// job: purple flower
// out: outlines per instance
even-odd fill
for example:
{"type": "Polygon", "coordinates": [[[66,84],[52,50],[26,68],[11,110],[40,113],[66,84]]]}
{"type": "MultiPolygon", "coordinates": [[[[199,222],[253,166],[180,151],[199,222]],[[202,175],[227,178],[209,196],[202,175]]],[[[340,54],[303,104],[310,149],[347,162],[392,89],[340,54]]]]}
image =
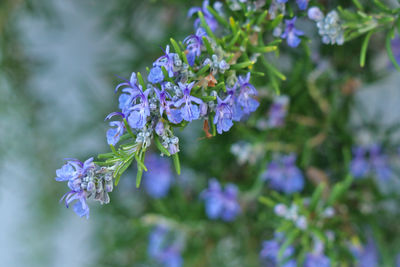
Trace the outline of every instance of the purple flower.
{"type": "Polygon", "coordinates": [[[227,184],[224,191],[222,189],[219,183],[216,179],[211,179],[209,182],[209,187],[201,193],[201,197],[205,202],[206,209],[206,213],[209,218],[213,220],[220,218],[225,221],[233,221],[240,212],[240,206],[237,199],[238,191],[237,187],[232,184],[227,184]]]}
{"type": "Polygon", "coordinates": [[[397,62],[400,62],[400,39],[399,35],[395,35],[397,36],[395,38],[391,40],[391,45],[393,54],[397,62]]]}
{"type": "Polygon", "coordinates": [[[376,247],[375,243],[371,236],[370,237],[369,235],[367,244],[363,247],[359,246],[353,246],[351,247],[351,251],[357,262],[357,266],[360,267],[376,267],[380,266],[379,263],[379,258],[378,251],[376,247]]]}
{"type": "Polygon", "coordinates": [[[379,179],[384,180],[389,179],[392,174],[391,168],[390,168],[388,163],[388,159],[386,155],[382,154],[380,145],[375,144],[371,146],[370,151],[370,160],[371,168],[372,168],[379,179]]]}
{"type": "Polygon", "coordinates": [[[365,177],[369,175],[376,175],[380,180],[385,180],[391,177],[392,171],[389,165],[388,159],[387,155],[383,154],[380,145],[374,144],[369,147],[353,147],[353,158],[350,164],[350,170],[352,174],[355,178],[361,178],[365,177]],[[369,156],[367,158],[367,151],[369,156]]]}
{"type": "Polygon", "coordinates": [[[130,109],[132,105],[134,100],[139,96],[140,92],[140,90],[137,84],[137,80],[136,73],[133,72],[131,75],[130,80],[119,84],[116,86],[115,91],[117,93],[118,89],[123,88],[122,91],[125,94],[121,94],[119,98],[119,107],[125,115],[129,115],[129,109],[130,109]]]}
{"type": "Polygon", "coordinates": [[[203,103],[199,98],[190,95],[191,90],[195,82],[193,82],[189,84],[178,83],[179,86],[182,91],[183,95],[183,97],[175,102],[174,106],[178,107],[182,106],[180,110],[181,110],[181,114],[184,120],[190,122],[190,121],[198,119],[200,115],[199,107],[196,105],[192,104],[192,102],[199,104],[199,105],[203,103]]]}
{"type": "Polygon", "coordinates": [[[323,19],[324,17],[324,15],[320,9],[321,8],[315,7],[310,7],[308,11],[308,15],[309,19],[316,21],[319,21],[323,19]]]}
{"type": "Polygon", "coordinates": [[[145,161],[147,168],[148,166],[148,171],[144,173],[144,184],[146,192],[153,198],[161,198],[167,195],[169,191],[171,184],[173,180],[173,176],[169,162],[167,159],[154,154],[151,154],[146,157],[145,161]]]}
{"type": "Polygon", "coordinates": [[[129,108],[130,113],[127,119],[129,126],[135,129],[141,129],[145,126],[147,121],[146,120],[149,115],[150,117],[150,109],[148,100],[148,96],[151,90],[149,89],[148,89],[143,92],[141,86],[139,86],[137,90],[139,91],[137,99],[138,97],[139,99],[139,103],[129,108]]]}
{"type": "Polygon", "coordinates": [[[154,83],[152,84],[160,83],[164,80],[164,76],[161,67],[157,66],[156,66],[152,68],[149,73],[148,78],[147,78],[149,82],[154,83]]]}
{"type": "Polygon", "coordinates": [[[115,128],[110,128],[107,132],[107,142],[109,145],[113,145],[115,146],[118,142],[121,136],[123,135],[124,131],[124,123],[120,121],[114,121],[109,123],[109,125],[115,128]]]}
{"type": "Polygon", "coordinates": [[[176,124],[180,123],[183,119],[181,113],[179,109],[175,109],[170,107],[172,103],[166,99],[168,98],[166,97],[171,98],[171,97],[167,91],[166,91],[164,86],[162,86],[162,90],[160,92],[156,87],[155,90],[156,94],[159,100],[160,106],[160,116],[162,116],[164,112],[166,113],[169,121],[176,124]]]}
{"type": "Polygon", "coordinates": [[[249,114],[257,109],[259,105],[258,101],[253,98],[259,93],[257,91],[252,84],[249,83],[250,79],[250,72],[248,72],[246,76],[239,76],[238,78],[239,94],[237,98],[237,101],[240,106],[241,107],[244,114],[249,114]]]}
{"type": "Polygon", "coordinates": [[[148,251],[148,255],[161,264],[166,267],[179,267],[183,265],[183,260],[181,254],[182,247],[179,240],[172,240],[174,242],[171,242],[171,233],[165,226],[158,225],[151,233],[149,239],[148,251]]]}
{"type": "Polygon", "coordinates": [[[87,194],[81,187],[82,180],[81,178],[85,176],[89,170],[94,168],[93,158],[90,158],[83,163],[81,161],[74,159],[69,160],[64,166],[56,171],[57,176],[55,179],[58,181],[68,181],[68,186],[71,190],[63,196],[60,201],[65,200],[65,204],[68,209],[70,204],[76,200],[76,202],[73,207],[74,212],[81,217],[85,216],[89,219],[89,208],[86,202],[87,194]]]}
{"type": "Polygon", "coordinates": [[[277,160],[274,160],[270,162],[265,173],[263,175],[263,179],[269,182],[270,187],[277,191],[281,191],[287,194],[291,194],[302,190],[304,186],[304,179],[302,174],[299,168],[295,164],[296,160],[296,156],[293,154],[281,157],[277,160]]]}
{"type": "MultiPolygon", "coordinates": [[[[209,2],[208,0],[204,0],[202,6],[203,7],[193,7],[189,9],[188,13],[188,17],[194,16],[192,15],[200,11],[203,13],[205,21],[212,31],[214,31],[216,30],[218,26],[218,22],[208,10],[207,7],[209,6],[209,2]]],[[[197,28],[199,27],[200,23],[201,22],[199,18],[197,18],[194,23],[194,27],[197,28]]]]}
{"type": "Polygon", "coordinates": [[[218,104],[215,110],[215,115],[213,123],[217,126],[217,132],[221,135],[223,131],[227,132],[231,128],[233,124],[232,119],[233,114],[229,104],[230,98],[230,96],[227,96],[224,101],[223,99],[222,101],[217,95],[217,98],[218,104]]]}
{"type": "Polygon", "coordinates": [[[163,67],[167,70],[169,77],[173,77],[174,75],[174,58],[176,54],[174,53],[170,53],[170,48],[168,44],[166,47],[166,49],[164,52],[165,54],[157,59],[153,64],[153,66],[158,67],[163,67]]]}
{"type": "Polygon", "coordinates": [[[202,37],[207,35],[203,28],[199,27],[196,32],[195,34],[189,36],[184,39],[184,42],[187,46],[188,53],[187,56],[188,62],[190,66],[194,66],[195,58],[200,56],[203,45],[203,41],[202,37]]]}
{"type": "Polygon", "coordinates": [[[275,99],[270,108],[269,111],[268,126],[271,128],[275,128],[280,127],[284,125],[284,120],[286,116],[287,112],[287,108],[289,100],[290,99],[286,96],[280,96],[276,98],[275,99]]]}
{"type": "Polygon", "coordinates": [[[294,19],[289,20],[285,20],[286,26],[284,33],[281,36],[281,38],[287,39],[287,44],[292,47],[296,47],[300,44],[301,40],[298,36],[301,36],[305,34],[301,31],[295,28],[295,24],[297,17],[292,18],[294,19]]]}
{"type": "Polygon", "coordinates": [[[366,150],[362,147],[355,147],[352,149],[353,153],[353,158],[350,164],[350,171],[354,178],[359,178],[367,176],[365,175],[369,172],[370,166],[369,168],[369,163],[366,158],[366,150]]]}
{"type": "Polygon", "coordinates": [[[323,254],[321,253],[308,253],[306,256],[305,262],[304,263],[304,267],[330,267],[330,259],[323,254]]]}
{"type": "Polygon", "coordinates": [[[260,253],[260,257],[265,265],[266,266],[276,267],[280,266],[285,267],[293,267],[297,266],[295,259],[290,259],[289,258],[293,256],[294,252],[293,246],[287,247],[284,252],[281,260],[278,259],[279,250],[285,240],[282,234],[276,233],[274,239],[262,242],[262,248],[260,253]],[[289,259],[284,264],[280,263],[283,262],[287,259],[289,259]]]}
{"type": "Polygon", "coordinates": [[[296,0],[296,2],[300,10],[304,10],[307,9],[308,4],[309,0],[296,0]]]}
{"type": "Polygon", "coordinates": [[[237,100],[237,94],[236,96],[237,90],[237,83],[231,88],[227,86],[226,87],[227,92],[230,97],[230,99],[229,100],[232,112],[232,120],[235,121],[240,121],[241,117],[242,119],[243,113],[242,108],[237,100]]]}

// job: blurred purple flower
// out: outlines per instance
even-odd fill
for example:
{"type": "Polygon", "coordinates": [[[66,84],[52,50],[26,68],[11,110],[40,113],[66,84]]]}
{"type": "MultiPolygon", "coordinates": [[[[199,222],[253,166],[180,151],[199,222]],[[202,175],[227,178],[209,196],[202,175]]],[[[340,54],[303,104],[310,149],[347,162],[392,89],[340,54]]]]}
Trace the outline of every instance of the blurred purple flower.
{"type": "Polygon", "coordinates": [[[171,244],[171,232],[166,227],[158,225],[160,226],[155,227],[151,233],[149,237],[148,251],[148,255],[151,257],[163,266],[168,267],[179,267],[183,265],[183,260],[181,254],[182,247],[179,240],[172,240],[171,244]]]}
{"type": "Polygon", "coordinates": [[[151,197],[156,198],[160,198],[165,197],[168,193],[170,188],[173,181],[173,175],[169,161],[165,158],[159,156],[155,154],[150,154],[146,156],[145,163],[148,168],[148,171],[144,173],[144,186],[146,191],[151,197]]]}
{"type": "Polygon", "coordinates": [[[232,184],[226,184],[224,192],[219,183],[216,179],[211,179],[209,182],[209,187],[201,193],[201,198],[205,201],[206,211],[208,218],[214,220],[219,218],[225,221],[232,221],[236,218],[240,211],[240,206],[237,199],[238,195],[238,190],[236,186],[232,184]]]}
{"type": "Polygon", "coordinates": [[[293,267],[297,266],[296,260],[288,258],[292,257],[294,254],[294,246],[288,246],[285,250],[282,257],[281,262],[278,258],[280,248],[285,241],[284,236],[279,233],[275,233],[274,239],[262,242],[262,248],[260,253],[260,257],[264,265],[270,267],[279,267],[277,266],[286,267],[293,267]],[[286,262],[285,261],[286,259],[289,259],[286,262]]]}
{"type": "Polygon", "coordinates": [[[323,254],[321,253],[308,253],[306,256],[305,262],[304,263],[304,267],[330,267],[330,259],[323,254]]]}
{"type": "MultiPolygon", "coordinates": [[[[204,0],[202,6],[203,7],[193,7],[189,9],[188,13],[188,17],[192,17],[193,15],[194,14],[200,11],[203,13],[205,21],[212,31],[215,31],[218,27],[218,22],[208,10],[207,8],[209,5],[209,0],[204,0]]],[[[194,27],[197,29],[199,26],[201,22],[199,18],[197,18],[194,23],[194,27]]]]}
{"type": "Polygon", "coordinates": [[[369,235],[367,244],[363,247],[358,245],[359,246],[353,246],[351,247],[351,251],[356,260],[357,264],[356,266],[361,267],[376,267],[380,266],[379,263],[379,258],[378,251],[376,247],[375,243],[371,236],[370,237],[369,235]]]}
{"type": "Polygon", "coordinates": [[[268,166],[267,169],[263,175],[263,179],[269,182],[270,187],[277,191],[281,191],[287,194],[291,194],[302,190],[304,186],[304,178],[299,168],[295,164],[296,160],[296,156],[293,154],[286,156],[284,156],[276,160],[271,161],[268,166]]]}
{"type": "Polygon", "coordinates": [[[269,110],[269,116],[268,121],[267,123],[270,128],[275,128],[280,127],[284,125],[284,120],[286,116],[287,112],[288,105],[289,99],[287,96],[280,96],[276,98],[275,98],[269,110]]]}
{"type": "Polygon", "coordinates": [[[298,36],[301,36],[305,34],[301,31],[295,28],[295,23],[297,19],[297,17],[294,17],[290,20],[285,20],[286,27],[284,32],[281,36],[281,38],[287,39],[287,44],[291,47],[296,47],[300,44],[301,40],[298,36]]]}
{"type": "Polygon", "coordinates": [[[154,89],[159,100],[160,106],[160,116],[162,116],[164,112],[166,113],[169,121],[175,124],[180,123],[183,119],[181,113],[179,109],[171,108],[172,102],[167,100],[167,97],[171,99],[171,97],[167,91],[166,90],[164,86],[162,86],[162,90],[160,91],[156,88],[154,88],[154,89]]]}
{"type": "Polygon", "coordinates": [[[232,113],[232,120],[235,121],[240,121],[241,117],[243,116],[243,112],[241,107],[238,101],[237,100],[237,94],[236,96],[238,84],[236,82],[235,85],[231,88],[227,86],[226,87],[227,92],[230,97],[229,102],[231,107],[232,113]]]}

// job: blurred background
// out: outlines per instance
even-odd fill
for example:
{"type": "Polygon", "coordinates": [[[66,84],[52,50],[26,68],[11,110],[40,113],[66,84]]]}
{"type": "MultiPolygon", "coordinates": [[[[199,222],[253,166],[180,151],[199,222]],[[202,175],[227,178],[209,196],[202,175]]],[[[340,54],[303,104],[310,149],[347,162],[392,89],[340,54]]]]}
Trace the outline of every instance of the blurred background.
{"type": "MultiPolygon", "coordinates": [[[[192,31],[192,22],[185,17],[190,5],[200,5],[202,1],[148,1],[144,0],[84,1],[43,0],[39,1],[11,0],[1,0],[0,5],[0,217],[0,266],[153,266],[146,261],[146,243],[134,241],[145,240],[148,234],[134,219],[146,209],[143,204],[147,199],[143,192],[134,189],[134,170],[126,173],[117,189],[111,194],[112,204],[106,206],[92,205],[91,220],[81,219],[58,202],[66,190],[65,186],[54,181],[55,171],[64,163],[63,158],[74,158],[85,159],[99,152],[108,151],[105,136],[107,125],[104,121],[106,115],[117,108],[117,98],[113,92],[119,76],[128,77],[132,71],[141,71],[162,53],[160,47],[165,47],[170,37],[181,40],[192,31]]],[[[391,126],[400,121],[400,89],[400,75],[391,69],[383,79],[372,83],[357,92],[355,109],[351,111],[351,121],[355,125],[378,118],[380,125],[391,126]]],[[[227,235],[211,252],[215,266],[222,261],[227,266],[243,266],[243,259],[232,256],[242,249],[227,235]]],[[[206,186],[207,178],[213,175],[212,168],[206,176],[198,172],[208,165],[206,161],[194,165],[193,169],[184,169],[183,174],[177,181],[182,187],[206,186]]],[[[213,155],[189,142],[202,134],[200,129],[193,126],[180,134],[189,165],[197,159],[189,154],[199,150],[206,157],[213,155]]],[[[374,55],[377,68],[388,63],[383,53],[374,55]]],[[[147,205],[162,213],[165,208],[160,200],[147,205]]],[[[235,161],[228,144],[222,146],[229,161],[235,161]]],[[[254,250],[254,255],[258,254],[260,244],[246,244],[254,250]]],[[[221,167],[222,161],[216,161],[215,170],[221,167]]],[[[172,192],[176,200],[181,192],[172,192]]],[[[178,210],[178,218],[187,212],[178,210]]],[[[216,138],[210,144],[218,143],[221,139],[216,138]]],[[[194,204],[194,210],[203,208],[194,204]]],[[[196,252],[196,244],[191,248],[196,252]]]]}

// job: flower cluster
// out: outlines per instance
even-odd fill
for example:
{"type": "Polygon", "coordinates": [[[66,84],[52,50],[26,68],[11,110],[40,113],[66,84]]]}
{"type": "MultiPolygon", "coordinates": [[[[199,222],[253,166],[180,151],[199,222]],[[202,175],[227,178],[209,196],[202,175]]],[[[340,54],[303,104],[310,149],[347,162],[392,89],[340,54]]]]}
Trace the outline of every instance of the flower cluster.
{"type": "Polygon", "coordinates": [[[274,210],[276,215],[277,215],[291,221],[300,229],[304,230],[307,228],[308,222],[307,224],[307,219],[304,215],[300,215],[298,210],[298,206],[296,204],[292,204],[289,208],[284,204],[280,203],[280,204],[275,205],[274,210]]]}
{"type": "Polygon", "coordinates": [[[113,168],[100,167],[93,163],[93,157],[84,162],[74,159],[68,160],[66,164],[56,171],[57,178],[54,178],[58,181],[66,181],[70,190],[60,199],[65,201],[67,208],[72,202],[76,201],[73,207],[75,213],[81,217],[85,216],[89,219],[89,208],[87,204],[87,199],[92,198],[102,204],[108,204],[110,200],[108,193],[113,190],[113,168]]]}
{"type": "Polygon", "coordinates": [[[388,179],[392,175],[392,171],[389,165],[388,159],[387,155],[383,154],[380,145],[374,144],[370,146],[359,146],[353,148],[353,158],[351,162],[350,169],[352,175],[356,178],[362,178],[371,175],[376,175],[379,179],[384,180],[388,179]]]}
{"type": "Polygon", "coordinates": [[[219,218],[225,221],[233,221],[239,213],[241,209],[237,199],[238,195],[238,190],[236,186],[232,184],[227,184],[224,190],[222,190],[221,186],[216,179],[211,179],[209,182],[209,187],[201,193],[201,197],[205,202],[206,209],[206,213],[209,218],[214,220],[219,218]]]}
{"type": "Polygon", "coordinates": [[[296,157],[293,153],[292,155],[283,156],[275,160],[271,161],[268,165],[267,169],[262,176],[264,180],[269,182],[270,187],[275,190],[283,192],[287,194],[291,194],[302,190],[304,185],[304,178],[299,168],[295,165],[296,161],[296,157]]]}
{"type": "Polygon", "coordinates": [[[153,230],[150,235],[149,239],[148,250],[148,255],[156,261],[163,266],[168,267],[179,267],[183,265],[183,260],[181,255],[182,247],[182,240],[176,237],[173,232],[169,230],[166,226],[158,225],[153,230]]]}
{"type": "Polygon", "coordinates": [[[335,10],[331,11],[325,16],[323,14],[321,10],[317,7],[311,7],[308,11],[309,18],[315,21],[318,28],[318,32],[322,37],[322,42],[325,44],[335,44],[342,45],[344,42],[344,31],[342,27],[340,18],[338,14],[335,10]]]}

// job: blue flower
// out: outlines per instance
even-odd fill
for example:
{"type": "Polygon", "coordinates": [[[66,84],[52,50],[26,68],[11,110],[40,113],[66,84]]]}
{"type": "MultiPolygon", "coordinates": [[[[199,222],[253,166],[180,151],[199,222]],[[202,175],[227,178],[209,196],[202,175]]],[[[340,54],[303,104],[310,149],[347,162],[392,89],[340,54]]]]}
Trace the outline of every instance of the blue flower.
{"type": "Polygon", "coordinates": [[[309,0],[296,0],[296,2],[300,10],[304,10],[307,9],[308,4],[309,0]]]}
{"type": "MultiPolygon", "coordinates": [[[[194,14],[200,11],[203,13],[205,21],[212,31],[214,31],[216,30],[218,26],[218,22],[208,10],[207,8],[209,5],[209,0],[204,0],[202,6],[203,7],[193,7],[189,9],[188,13],[188,17],[190,17],[194,14]]],[[[201,22],[199,18],[197,18],[194,23],[194,27],[197,28],[199,27],[200,23],[201,22]]]]}
{"type": "Polygon", "coordinates": [[[323,254],[321,253],[308,253],[306,256],[305,262],[304,263],[304,267],[330,267],[330,259],[323,254]]]}
{"type": "Polygon", "coordinates": [[[168,160],[159,156],[154,154],[151,154],[146,157],[145,161],[147,168],[148,166],[148,171],[144,173],[144,184],[146,192],[153,198],[161,198],[167,195],[169,191],[173,178],[171,167],[168,160]]]}
{"type": "Polygon", "coordinates": [[[122,90],[123,94],[120,95],[119,100],[119,107],[124,115],[125,115],[125,117],[129,114],[130,110],[135,99],[140,95],[141,91],[138,86],[137,83],[137,78],[136,73],[132,72],[131,76],[129,81],[126,80],[125,82],[118,84],[116,88],[115,87],[115,92],[117,92],[120,88],[124,88],[122,90]]]}
{"type": "Polygon", "coordinates": [[[195,34],[189,36],[184,39],[184,42],[187,46],[188,53],[187,56],[188,62],[190,66],[194,66],[195,58],[200,56],[203,45],[203,41],[202,37],[207,35],[204,29],[200,27],[201,28],[198,28],[195,34]]]}
{"type": "Polygon", "coordinates": [[[201,197],[205,202],[206,209],[206,213],[209,218],[214,220],[219,218],[225,221],[232,221],[236,218],[240,211],[240,206],[237,199],[238,195],[238,190],[236,186],[232,184],[227,184],[223,192],[219,182],[215,179],[211,179],[209,182],[209,187],[201,193],[201,197]]]}
{"type": "Polygon", "coordinates": [[[281,38],[287,39],[287,44],[292,47],[296,47],[300,44],[301,40],[298,36],[301,36],[305,34],[301,31],[295,28],[295,24],[297,17],[292,18],[294,19],[289,20],[285,20],[286,26],[284,33],[281,36],[281,38]]]}
{"type": "Polygon", "coordinates": [[[163,56],[159,57],[153,64],[153,66],[158,67],[163,67],[167,70],[169,77],[173,77],[174,75],[174,58],[176,54],[177,53],[170,53],[170,48],[168,44],[167,46],[163,56]]]}
{"type": "Polygon", "coordinates": [[[215,110],[215,115],[213,123],[217,126],[217,132],[221,135],[223,131],[227,132],[233,125],[232,118],[233,116],[232,111],[229,104],[230,98],[230,96],[227,96],[224,101],[223,99],[222,101],[217,95],[217,102],[218,102],[217,106],[215,110]]]}
{"type": "Polygon", "coordinates": [[[369,163],[366,158],[366,150],[362,147],[355,147],[352,149],[353,153],[353,158],[350,164],[350,171],[354,178],[358,178],[365,177],[367,173],[368,173],[370,168],[369,163]]]}
{"type": "Polygon", "coordinates": [[[370,160],[371,168],[372,168],[379,179],[384,180],[388,179],[392,175],[392,171],[389,165],[388,161],[388,157],[382,153],[381,148],[379,145],[375,144],[371,146],[370,151],[370,160]]]}
{"type": "Polygon", "coordinates": [[[152,84],[160,83],[164,80],[164,76],[161,67],[157,66],[156,66],[152,68],[149,73],[148,78],[147,78],[149,82],[154,83],[152,84]]]}
{"type": "Polygon", "coordinates": [[[319,7],[311,7],[310,9],[309,7],[308,14],[307,12],[309,19],[316,21],[319,21],[323,19],[324,18],[324,14],[322,12],[319,7]]]}
{"type": "Polygon", "coordinates": [[[161,91],[156,88],[154,88],[160,104],[159,110],[160,114],[161,117],[165,111],[169,121],[175,124],[176,124],[180,123],[183,119],[181,113],[179,109],[175,109],[170,107],[172,103],[166,99],[168,98],[166,97],[171,98],[171,97],[167,91],[166,91],[164,86],[162,86],[162,90],[161,91]]]}
{"type": "Polygon", "coordinates": [[[70,204],[76,200],[76,202],[73,207],[74,212],[81,217],[86,216],[88,219],[89,215],[89,208],[86,202],[87,194],[81,187],[82,180],[81,178],[85,176],[89,170],[94,168],[93,158],[90,158],[83,163],[81,161],[74,159],[69,160],[64,166],[56,171],[57,176],[55,179],[58,181],[68,181],[68,186],[71,190],[63,196],[60,201],[65,200],[65,204],[68,209],[70,204]]]}
{"type": "Polygon", "coordinates": [[[199,98],[190,95],[191,90],[195,82],[193,82],[189,84],[178,83],[179,86],[182,91],[183,95],[183,97],[175,102],[174,106],[178,107],[182,106],[180,110],[181,110],[181,114],[184,120],[190,122],[190,121],[198,119],[200,115],[200,111],[198,106],[191,103],[193,102],[199,104],[199,105],[203,103],[199,98]]]}
{"type": "Polygon", "coordinates": [[[146,124],[147,120],[146,120],[149,115],[150,117],[150,109],[148,100],[148,96],[151,90],[149,89],[148,89],[143,92],[140,85],[138,89],[139,93],[138,96],[139,100],[139,104],[137,104],[129,108],[130,113],[127,119],[128,123],[132,128],[137,129],[143,129],[146,124]]]}
{"type": "Polygon", "coordinates": [[[263,175],[263,179],[269,182],[270,187],[277,191],[281,191],[287,194],[291,194],[302,190],[304,186],[304,178],[299,168],[295,164],[296,160],[296,156],[293,154],[281,157],[277,160],[274,160],[270,162],[265,173],[263,175]]]}
{"type": "Polygon", "coordinates": [[[392,171],[389,165],[389,161],[387,155],[383,154],[380,145],[374,144],[368,147],[355,147],[352,149],[353,153],[353,158],[350,164],[350,170],[352,174],[355,178],[361,178],[365,177],[369,175],[375,175],[382,180],[386,180],[392,176],[392,171]],[[367,151],[369,156],[367,158],[367,151]]]}
{"type": "Polygon", "coordinates": [[[232,120],[235,121],[240,121],[241,117],[242,119],[243,113],[242,108],[240,104],[237,100],[237,94],[236,96],[237,90],[237,84],[236,82],[232,88],[227,86],[226,87],[227,92],[230,97],[230,99],[229,100],[232,112],[232,120]]]}
{"type": "Polygon", "coordinates": [[[151,233],[149,239],[148,251],[148,255],[151,257],[163,266],[168,267],[179,267],[183,265],[183,260],[181,255],[182,245],[180,244],[180,240],[175,239],[171,241],[171,232],[164,226],[158,225],[151,233]]]}
{"type": "Polygon", "coordinates": [[[115,128],[110,128],[107,132],[107,143],[115,146],[118,142],[121,136],[123,135],[124,131],[124,123],[120,121],[114,121],[109,123],[109,125],[115,128]]]}
{"type": "Polygon", "coordinates": [[[252,84],[249,83],[250,79],[250,72],[248,72],[246,76],[239,76],[238,79],[239,94],[237,98],[237,101],[240,106],[241,107],[244,114],[249,114],[257,109],[259,105],[259,102],[255,99],[254,98],[258,93],[257,91],[252,84]]]}
{"type": "Polygon", "coordinates": [[[281,247],[285,240],[283,235],[279,233],[275,233],[274,239],[269,240],[262,242],[262,248],[260,253],[260,257],[264,263],[268,266],[275,267],[281,266],[282,267],[293,267],[297,266],[295,259],[290,259],[294,254],[294,246],[289,246],[285,249],[281,262],[278,258],[279,251],[281,247]],[[282,261],[286,263],[282,264],[282,261]]]}
{"type": "Polygon", "coordinates": [[[367,244],[364,246],[356,245],[358,246],[352,246],[350,249],[357,262],[357,266],[362,267],[376,267],[380,266],[379,263],[379,255],[374,241],[372,237],[370,235],[368,238],[367,244]]]}
{"type": "Polygon", "coordinates": [[[275,128],[280,127],[284,125],[284,120],[286,116],[287,112],[287,108],[289,100],[290,99],[286,96],[280,96],[276,98],[275,98],[269,110],[268,126],[271,128],[275,128]]]}

